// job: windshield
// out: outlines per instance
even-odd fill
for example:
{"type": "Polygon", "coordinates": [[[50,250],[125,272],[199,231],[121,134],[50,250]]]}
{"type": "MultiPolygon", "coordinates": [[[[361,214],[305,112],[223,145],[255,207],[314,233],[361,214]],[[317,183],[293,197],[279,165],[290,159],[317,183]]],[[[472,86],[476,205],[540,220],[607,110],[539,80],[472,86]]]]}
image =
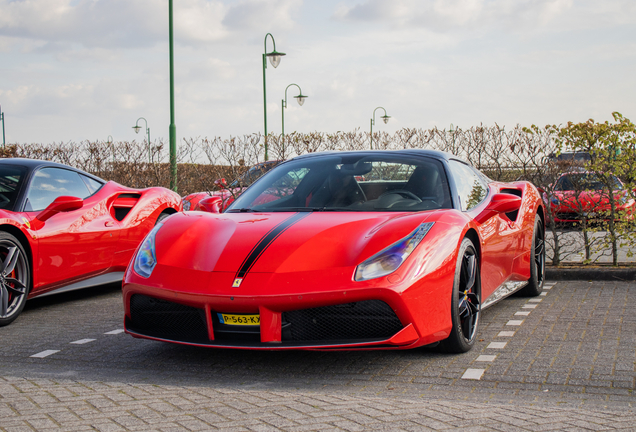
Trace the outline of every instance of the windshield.
{"type": "MultiPolygon", "coordinates": [[[[597,175],[593,173],[578,173],[576,174],[568,174],[560,177],[555,186],[555,191],[571,191],[594,190],[600,191],[608,188],[597,175]]],[[[612,175],[607,179],[613,187],[613,190],[623,190],[622,184],[616,176],[612,175]]]]}
{"type": "Polygon", "coordinates": [[[452,207],[448,185],[442,164],[434,159],[409,157],[398,155],[349,155],[340,156],[327,155],[297,159],[280,165],[270,171],[244,193],[228,208],[228,212],[324,211],[419,211],[452,207]]]}
{"type": "Polygon", "coordinates": [[[26,173],[26,168],[13,165],[6,165],[0,164],[0,209],[9,210],[13,210],[17,196],[26,173]]]}
{"type": "Polygon", "coordinates": [[[247,172],[237,179],[232,182],[227,188],[233,188],[246,187],[250,185],[260,178],[263,174],[267,172],[277,165],[280,161],[272,161],[261,163],[250,168],[247,172]]]}

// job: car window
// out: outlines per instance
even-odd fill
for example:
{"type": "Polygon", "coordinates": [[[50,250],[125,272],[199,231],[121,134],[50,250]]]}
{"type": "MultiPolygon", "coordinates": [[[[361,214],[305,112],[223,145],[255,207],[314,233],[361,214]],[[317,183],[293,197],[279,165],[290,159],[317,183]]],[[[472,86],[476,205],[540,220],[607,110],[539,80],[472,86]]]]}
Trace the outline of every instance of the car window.
{"type": "Polygon", "coordinates": [[[487,185],[473,168],[461,162],[454,160],[449,160],[449,166],[453,176],[461,204],[462,211],[470,210],[480,204],[485,198],[488,190],[487,185]]]}
{"type": "MultiPolygon", "coordinates": [[[[607,189],[607,185],[594,173],[578,173],[574,174],[566,174],[561,176],[555,185],[555,191],[572,191],[595,190],[599,191],[602,190],[607,189]]],[[[613,190],[622,190],[623,188],[622,184],[618,178],[612,175],[607,178],[608,182],[612,185],[613,190]]]]}
{"type": "Polygon", "coordinates": [[[0,164],[0,209],[13,210],[17,196],[26,173],[26,168],[17,166],[0,164]]]}
{"type": "Polygon", "coordinates": [[[40,211],[44,209],[55,200],[58,196],[72,196],[84,199],[92,194],[78,173],[69,170],[57,168],[44,168],[35,172],[31,182],[27,196],[27,201],[25,207],[25,211],[40,211]]]}
{"type": "Polygon", "coordinates": [[[453,207],[443,165],[438,161],[428,158],[415,158],[403,155],[382,154],[374,155],[346,154],[341,156],[306,157],[284,163],[271,170],[245,192],[228,208],[228,212],[243,211],[357,211],[361,212],[400,211],[419,211],[453,207]]]}
{"type": "Polygon", "coordinates": [[[81,179],[83,180],[88,189],[91,194],[91,195],[98,191],[103,185],[103,183],[93,179],[87,176],[83,175],[80,174],[81,179]]]}

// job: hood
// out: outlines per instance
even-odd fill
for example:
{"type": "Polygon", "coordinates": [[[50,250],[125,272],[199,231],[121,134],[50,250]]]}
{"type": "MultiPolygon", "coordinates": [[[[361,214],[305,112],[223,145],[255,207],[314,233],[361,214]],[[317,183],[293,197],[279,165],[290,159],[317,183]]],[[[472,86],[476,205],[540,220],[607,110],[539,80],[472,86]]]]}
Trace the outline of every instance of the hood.
{"type": "MultiPolygon", "coordinates": [[[[609,199],[606,193],[602,193],[599,191],[583,191],[579,192],[569,191],[555,191],[552,198],[558,201],[551,203],[569,211],[577,211],[580,209],[584,211],[593,211],[606,210],[610,208],[609,199]]],[[[613,191],[616,200],[620,200],[626,197],[626,191],[613,191]]]]}
{"type": "Polygon", "coordinates": [[[196,212],[180,213],[168,219],[156,235],[156,255],[158,264],[209,272],[229,272],[240,274],[248,272],[269,273],[280,273],[329,269],[354,266],[409,234],[437,211],[421,213],[363,213],[351,212],[247,213],[213,214],[196,212]]]}

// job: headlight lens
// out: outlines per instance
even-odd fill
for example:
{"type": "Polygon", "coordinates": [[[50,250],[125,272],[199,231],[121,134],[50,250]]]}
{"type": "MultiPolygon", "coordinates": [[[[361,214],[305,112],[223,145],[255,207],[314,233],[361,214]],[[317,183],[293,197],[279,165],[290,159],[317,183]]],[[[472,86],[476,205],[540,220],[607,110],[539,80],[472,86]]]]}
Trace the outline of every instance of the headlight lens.
{"type": "Polygon", "coordinates": [[[151,274],[157,262],[156,260],[155,245],[155,238],[156,234],[163,224],[157,224],[148,234],[143,241],[135,257],[133,267],[135,272],[142,277],[148,278],[151,274]]]}
{"type": "Polygon", "coordinates": [[[435,222],[429,222],[427,223],[422,223],[419,227],[406,237],[386,248],[363,262],[357,266],[354,278],[355,281],[362,281],[381,277],[389,274],[397,270],[400,266],[417,246],[425,236],[435,222]]]}
{"type": "Polygon", "coordinates": [[[552,197],[551,200],[552,204],[558,205],[560,202],[561,201],[557,198],[556,197],[552,197]]]}
{"type": "Polygon", "coordinates": [[[183,200],[182,205],[183,203],[183,210],[185,211],[189,211],[191,207],[191,203],[190,200],[183,200]]]}

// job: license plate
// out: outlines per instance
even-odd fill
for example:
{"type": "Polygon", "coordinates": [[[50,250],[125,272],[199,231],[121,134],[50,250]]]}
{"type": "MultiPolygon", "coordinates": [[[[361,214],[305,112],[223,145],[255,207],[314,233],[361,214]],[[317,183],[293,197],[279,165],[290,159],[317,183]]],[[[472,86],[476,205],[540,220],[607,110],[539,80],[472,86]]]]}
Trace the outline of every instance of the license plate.
{"type": "Polygon", "coordinates": [[[256,326],[260,325],[260,316],[257,314],[253,315],[237,314],[231,314],[217,313],[219,320],[222,324],[231,325],[239,325],[256,326]]]}

